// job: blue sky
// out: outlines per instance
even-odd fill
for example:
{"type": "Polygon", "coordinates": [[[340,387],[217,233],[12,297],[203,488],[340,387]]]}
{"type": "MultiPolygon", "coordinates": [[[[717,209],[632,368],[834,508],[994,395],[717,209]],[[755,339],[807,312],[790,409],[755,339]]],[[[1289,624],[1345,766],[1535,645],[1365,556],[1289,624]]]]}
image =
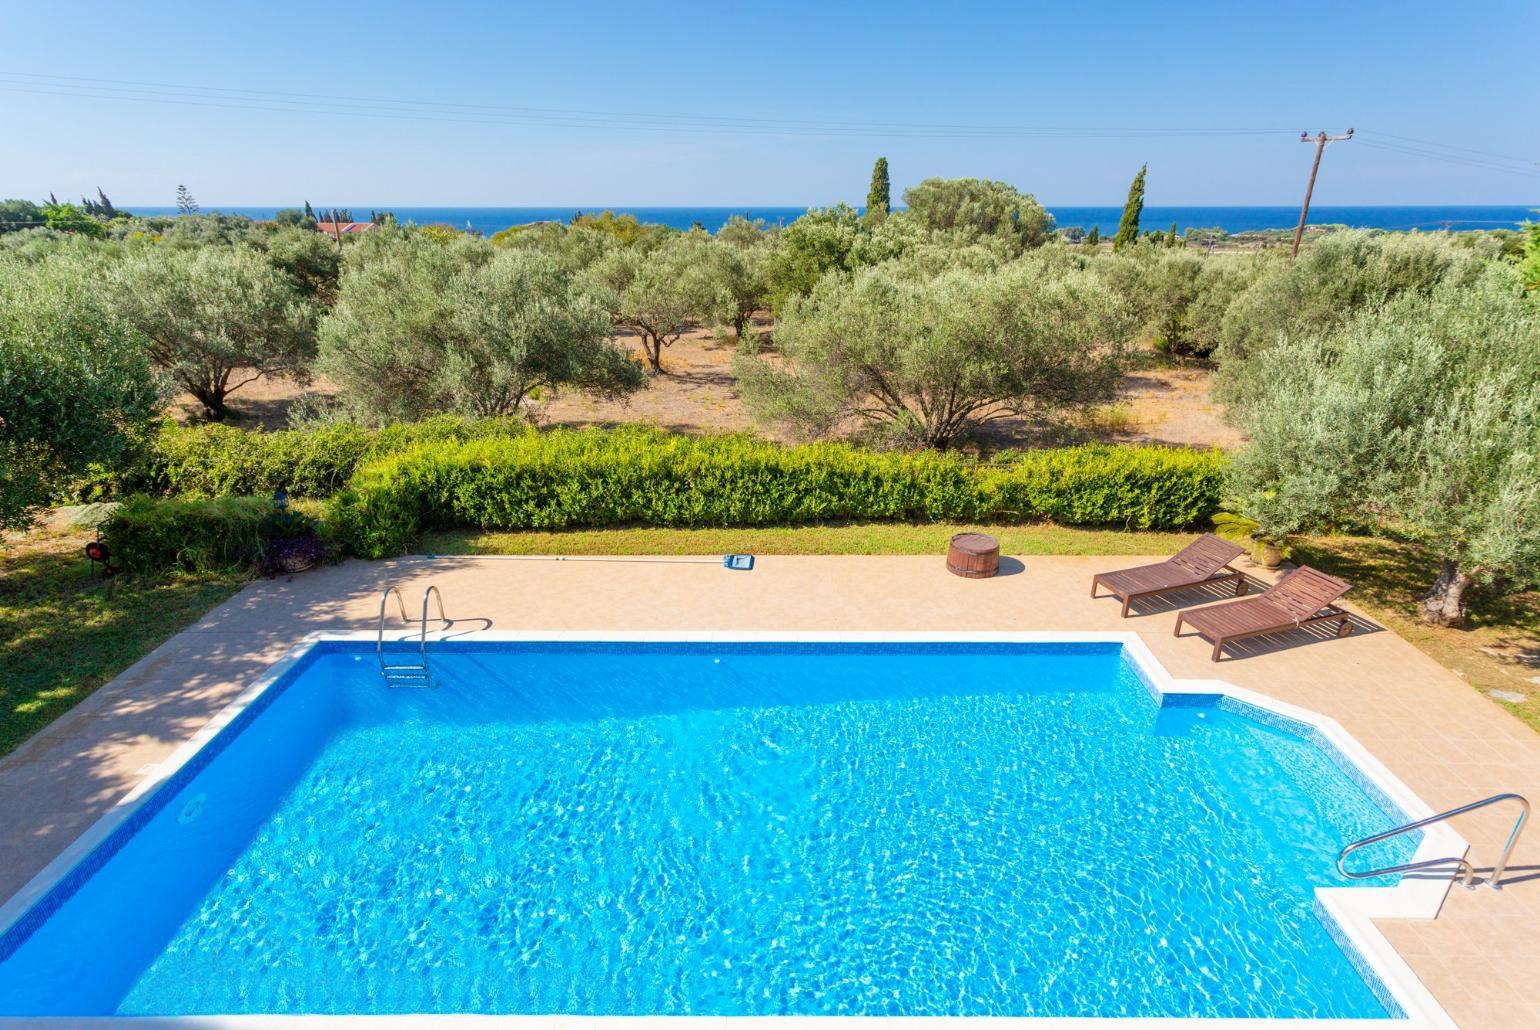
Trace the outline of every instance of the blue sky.
{"type": "Polygon", "coordinates": [[[930,175],[997,177],[1058,205],[1121,203],[1133,171],[1149,162],[1149,204],[1296,204],[1310,163],[1298,130],[1359,128],[1360,139],[1329,149],[1315,203],[1529,203],[1540,198],[1540,103],[1525,70],[1540,16],[1534,0],[1478,2],[1106,3],[602,3],[95,2],[68,4],[7,4],[0,74],[0,196],[76,196],[102,185],[118,204],[169,204],[182,181],[206,204],[519,205],[819,204],[862,200],[873,157],[889,157],[896,191],[930,175]],[[957,130],[976,126],[1121,130],[1277,129],[1253,135],[980,138],[957,130]],[[317,96],[415,102],[404,109],[317,96]]]}

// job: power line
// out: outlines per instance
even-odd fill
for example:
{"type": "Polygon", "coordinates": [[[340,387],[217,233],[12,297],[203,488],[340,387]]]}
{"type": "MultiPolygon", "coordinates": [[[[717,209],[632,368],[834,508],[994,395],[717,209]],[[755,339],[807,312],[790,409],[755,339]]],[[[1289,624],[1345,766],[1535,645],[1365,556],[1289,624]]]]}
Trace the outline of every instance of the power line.
{"type": "Polygon", "coordinates": [[[1540,163],[1517,160],[1480,157],[1473,154],[1436,150],[1432,149],[1428,146],[1387,141],[1379,138],[1361,140],[1366,145],[1381,149],[1429,157],[1435,159],[1498,168],[1506,168],[1522,171],[1532,171],[1540,169],[1540,163]]]}
{"type": "Polygon", "coordinates": [[[1373,130],[1366,130],[1364,134],[1423,146],[1438,148],[1521,163],[1533,167],[1537,162],[1532,158],[1526,158],[1447,143],[1426,140],[1373,130]]]}
{"type": "Polygon", "coordinates": [[[658,124],[638,121],[588,119],[582,120],[558,120],[534,116],[476,116],[458,117],[432,112],[412,112],[389,110],[354,110],[321,106],[279,107],[264,103],[231,103],[208,99],[148,96],[102,92],[86,92],[76,89],[46,89],[0,84],[0,92],[164,104],[233,110],[264,111],[276,113],[378,118],[389,120],[440,122],[444,123],[638,131],[860,138],[995,139],[1124,139],[1157,137],[1254,135],[1282,130],[1145,130],[1067,129],[971,130],[961,127],[952,131],[875,130],[865,131],[786,127],[777,126],[715,125],[711,122],[658,124]]]}
{"type": "Polygon", "coordinates": [[[110,80],[89,80],[82,77],[40,76],[0,72],[0,91],[243,110],[374,117],[475,124],[500,124],[655,131],[749,132],[782,135],[999,139],[1029,138],[1104,139],[1188,136],[1237,136],[1270,134],[1284,130],[1264,128],[1191,128],[1055,127],[953,125],[937,123],[827,122],[808,120],[590,111],[328,96],[110,80]],[[33,81],[44,78],[72,80],[67,82],[33,81]]]}
{"type": "Polygon", "coordinates": [[[1507,172],[1513,174],[1531,177],[1540,176],[1540,167],[1527,169],[1459,155],[1442,153],[1399,144],[1392,144],[1374,140],[1362,140],[1363,145],[1378,150],[1408,156],[1413,156],[1460,166],[1507,172]]]}
{"type": "MultiPolygon", "coordinates": [[[[951,123],[859,121],[691,115],[460,103],[245,89],[225,87],[0,71],[0,77],[16,80],[61,80],[68,83],[101,84],[72,87],[83,89],[103,89],[129,94],[172,90],[174,96],[221,95],[207,99],[258,100],[290,104],[322,102],[328,106],[359,107],[397,112],[403,109],[450,113],[499,112],[530,116],[560,116],[679,121],[690,123],[733,123],[760,126],[870,130],[890,128],[906,130],[921,129],[972,132],[1031,133],[1107,133],[1148,135],[1231,134],[1266,134],[1285,130],[1274,128],[1220,128],[1044,127],[961,125],[951,123]]],[[[56,81],[20,84],[57,85],[56,81]]]]}
{"type": "MultiPolygon", "coordinates": [[[[4,71],[0,69],[0,92],[218,109],[480,125],[589,130],[839,138],[1019,140],[1135,139],[1189,137],[1235,137],[1268,135],[1284,130],[1268,128],[1167,128],[973,125],[924,122],[849,121],[726,115],[697,115],[464,103],[280,91],[4,71]]],[[[1361,144],[1380,151],[1467,167],[1540,178],[1540,162],[1460,145],[1368,130],[1361,144]]]]}

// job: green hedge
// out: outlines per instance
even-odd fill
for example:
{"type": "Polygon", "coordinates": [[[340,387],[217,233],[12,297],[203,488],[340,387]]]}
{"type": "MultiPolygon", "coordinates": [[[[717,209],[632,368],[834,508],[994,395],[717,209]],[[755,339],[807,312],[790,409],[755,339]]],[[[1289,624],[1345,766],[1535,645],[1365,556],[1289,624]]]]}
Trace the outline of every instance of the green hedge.
{"type": "Polygon", "coordinates": [[[1218,510],[1223,492],[1224,458],[1220,452],[1149,446],[1086,445],[1078,447],[1027,452],[979,470],[979,506],[972,516],[977,521],[1051,521],[1067,525],[1114,525],[1132,529],[1178,529],[1205,523],[1218,510]]]}
{"type": "Polygon", "coordinates": [[[109,548],[111,564],[135,573],[158,574],[173,570],[207,573],[231,571],[250,567],[261,546],[263,521],[273,511],[270,500],[247,497],[228,497],[211,500],[161,499],[136,495],[125,500],[101,526],[101,538],[109,548]]]}
{"type": "Polygon", "coordinates": [[[1028,453],[982,467],[946,454],[873,452],[835,443],[786,447],[741,436],[680,436],[634,426],[616,430],[554,431],[413,448],[363,466],[326,510],[333,535],[352,553],[376,558],[404,552],[427,529],[466,526],[511,530],[592,527],[636,523],[658,526],[742,526],[840,520],[1056,521],[1069,524],[1115,524],[1137,529],[1176,528],[1198,523],[1217,510],[1222,484],[1222,456],[1168,448],[1093,446],[1028,453]]]}
{"type": "Polygon", "coordinates": [[[202,498],[247,495],[270,495],[280,487],[295,497],[328,497],[343,489],[362,463],[428,443],[455,443],[484,438],[519,436],[535,432],[523,419],[485,419],[472,421],[448,415],[419,422],[393,425],[378,429],[342,424],[273,432],[246,430],[215,424],[163,427],[157,435],[142,468],[128,478],[127,487],[150,492],[202,498]]]}
{"type": "Polygon", "coordinates": [[[109,564],[130,572],[153,575],[175,571],[210,573],[242,571],[272,571],[273,557],[300,552],[309,560],[323,560],[329,548],[316,535],[320,527],[315,517],[293,510],[276,510],[270,498],[228,497],[215,499],[155,498],[136,494],[117,506],[101,527],[101,539],[109,548],[109,564]]]}

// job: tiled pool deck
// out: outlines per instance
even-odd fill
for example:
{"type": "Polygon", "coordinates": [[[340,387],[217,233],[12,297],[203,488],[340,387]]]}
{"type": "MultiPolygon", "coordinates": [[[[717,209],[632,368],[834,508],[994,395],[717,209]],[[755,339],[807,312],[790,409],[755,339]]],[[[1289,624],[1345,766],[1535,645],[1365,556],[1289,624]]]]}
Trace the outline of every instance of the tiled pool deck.
{"type": "MultiPolygon", "coordinates": [[[[505,561],[465,558],[346,564],[293,578],[253,584],[140,662],[0,763],[0,900],[9,897],[142,778],[146,766],[164,759],[276,658],[312,631],[373,630],[382,586],[396,580],[413,607],[430,581],[439,585],[457,629],[1094,630],[1137,631],[1173,677],[1222,680],[1333,717],[1436,810],[1507,790],[1540,799],[1540,736],[1398,637],[1360,619],[1361,630],[1343,641],[1303,631],[1241,645],[1245,655],[1213,665],[1206,642],[1172,637],[1176,608],[1162,603],[1125,622],[1115,601],[1087,597],[1092,572],[1138,563],[1138,559],[1047,557],[1007,561],[999,578],[973,582],[946,574],[940,557],[770,557],[748,574],[705,564],[505,561]]],[[[1462,1028],[1540,1027],[1540,828],[1533,828],[1510,865],[1505,891],[1453,889],[1436,921],[1380,920],[1380,928],[1462,1028]]],[[[1511,808],[1466,815],[1454,825],[1471,842],[1477,868],[1490,867],[1512,821],[1511,808]]]]}

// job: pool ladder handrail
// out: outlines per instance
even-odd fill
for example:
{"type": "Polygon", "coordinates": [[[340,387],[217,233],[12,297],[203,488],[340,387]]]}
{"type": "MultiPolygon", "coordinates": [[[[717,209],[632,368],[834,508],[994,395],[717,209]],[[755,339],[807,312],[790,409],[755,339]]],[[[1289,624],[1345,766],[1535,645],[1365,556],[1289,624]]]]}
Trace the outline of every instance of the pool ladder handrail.
{"type": "Polygon", "coordinates": [[[1350,879],[1362,879],[1453,864],[1465,889],[1474,889],[1475,866],[1463,857],[1447,857],[1350,873],[1343,865],[1350,854],[1366,846],[1498,803],[1511,800],[1519,803],[1520,811],[1498,860],[1486,882],[1491,889],[1502,890],[1501,879],[1530,813],[1530,802],[1521,795],[1509,792],[1497,794],[1354,842],[1342,849],[1336,862],[1339,873],[1350,879]]]}
{"type": "Polygon", "coordinates": [[[382,591],[377,629],[377,657],[383,678],[388,686],[435,686],[430,673],[426,651],[426,637],[429,620],[428,614],[430,597],[436,601],[438,614],[436,621],[448,625],[452,622],[445,615],[441,593],[435,584],[428,585],[423,596],[419,641],[419,660],[414,663],[387,663],[383,649],[386,612],[390,596],[395,595],[402,621],[408,625],[414,621],[408,617],[403,595],[397,585],[391,583],[382,591]]]}

